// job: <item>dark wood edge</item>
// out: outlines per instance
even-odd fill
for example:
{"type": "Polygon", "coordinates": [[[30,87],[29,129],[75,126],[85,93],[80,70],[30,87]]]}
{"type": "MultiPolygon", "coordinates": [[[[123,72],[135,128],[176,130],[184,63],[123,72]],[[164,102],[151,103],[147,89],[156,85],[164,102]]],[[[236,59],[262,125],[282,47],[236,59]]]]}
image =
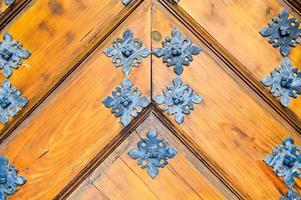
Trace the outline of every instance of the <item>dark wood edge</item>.
{"type": "Polygon", "coordinates": [[[108,21],[105,27],[101,30],[94,36],[92,41],[89,41],[89,46],[84,48],[80,56],[71,62],[71,66],[67,73],[64,75],[51,87],[49,89],[29,110],[22,110],[1,130],[0,137],[0,144],[21,124],[40,104],[74,71],[90,56],[107,37],[109,37],[112,32],[143,2],[143,0],[137,0],[132,2],[132,3],[125,7],[116,15],[112,21],[108,21]]]}
{"type": "Polygon", "coordinates": [[[91,160],[76,176],[72,181],[68,183],[62,191],[54,198],[55,200],[60,199],[64,199],[68,198],[68,196],[72,194],[73,191],[87,178],[92,174],[95,170],[110,154],[114,152],[125,139],[149,116],[151,109],[151,103],[149,106],[142,110],[142,111],[138,116],[138,117],[133,120],[129,126],[125,128],[106,145],[103,150],[98,153],[96,157],[91,160]]]}
{"type": "Polygon", "coordinates": [[[284,3],[289,7],[297,14],[298,14],[300,18],[301,14],[301,1],[299,0],[283,0],[284,3]]]}
{"type": "Polygon", "coordinates": [[[30,0],[16,0],[16,2],[10,7],[5,10],[5,11],[0,14],[0,30],[1,30],[16,16],[32,1],[30,0]]]}
{"type": "Polygon", "coordinates": [[[249,88],[256,94],[262,98],[266,104],[267,104],[278,114],[297,132],[301,134],[301,122],[294,112],[293,112],[288,108],[283,107],[276,98],[274,98],[264,86],[261,82],[259,82],[255,76],[247,70],[247,68],[241,63],[229,52],[220,44],[197,22],[178,5],[173,4],[167,0],[158,0],[161,4],[164,7],[172,14],[189,30],[211,51],[214,55],[224,63],[226,67],[220,66],[220,67],[232,76],[240,84],[249,88]],[[239,81],[236,77],[240,77],[239,81]]]}

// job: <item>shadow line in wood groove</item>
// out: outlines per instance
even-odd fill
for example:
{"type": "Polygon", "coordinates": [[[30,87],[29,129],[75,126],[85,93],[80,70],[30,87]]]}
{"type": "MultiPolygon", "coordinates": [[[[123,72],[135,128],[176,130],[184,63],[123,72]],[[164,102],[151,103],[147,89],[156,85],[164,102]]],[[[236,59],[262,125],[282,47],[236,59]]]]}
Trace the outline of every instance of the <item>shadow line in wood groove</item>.
{"type": "Polygon", "coordinates": [[[2,30],[9,22],[13,20],[15,16],[16,16],[27,6],[33,1],[31,0],[17,0],[11,7],[7,8],[4,12],[0,14],[0,30],[2,30]]]}
{"type": "Polygon", "coordinates": [[[142,111],[130,124],[130,125],[121,130],[121,132],[109,142],[106,146],[102,151],[98,153],[96,157],[92,159],[74,179],[66,185],[66,187],[53,199],[66,199],[84,180],[90,175],[91,175],[98,166],[113,152],[117,149],[120,144],[142,123],[149,115],[151,113],[152,105],[150,104],[149,106],[142,110],[142,111]]]}

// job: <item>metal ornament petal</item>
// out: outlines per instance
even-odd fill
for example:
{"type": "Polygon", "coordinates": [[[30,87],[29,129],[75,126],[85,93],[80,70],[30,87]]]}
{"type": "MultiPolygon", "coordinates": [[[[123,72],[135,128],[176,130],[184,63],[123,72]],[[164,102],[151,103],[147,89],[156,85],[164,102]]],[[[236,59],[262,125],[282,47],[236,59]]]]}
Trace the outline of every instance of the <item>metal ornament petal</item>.
{"type": "Polygon", "coordinates": [[[301,197],[296,190],[292,189],[290,189],[287,193],[287,195],[285,196],[283,196],[279,199],[282,200],[301,200],[301,197]]]}
{"type": "Polygon", "coordinates": [[[12,73],[12,68],[16,69],[22,64],[22,60],[27,58],[31,55],[29,51],[25,49],[22,48],[22,43],[21,45],[18,41],[14,41],[12,37],[9,33],[5,33],[3,37],[3,41],[0,42],[0,69],[2,69],[3,76],[4,75],[7,79],[12,73]]]}
{"type": "Polygon", "coordinates": [[[4,2],[8,7],[12,6],[15,2],[15,0],[4,0],[4,2]]]}
{"type": "Polygon", "coordinates": [[[124,5],[126,6],[131,2],[133,1],[131,0],[121,0],[124,5]]]}
{"type": "Polygon", "coordinates": [[[182,74],[184,70],[183,66],[188,66],[193,60],[193,55],[198,55],[201,51],[202,49],[197,45],[193,45],[191,40],[186,36],[181,34],[178,28],[173,28],[172,33],[172,37],[168,36],[165,39],[162,43],[162,48],[156,48],[153,52],[155,56],[159,57],[163,57],[163,62],[166,63],[167,67],[174,66],[174,71],[177,75],[181,75],[182,74]]]}
{"type": "Polygon", "coordinates": [[[163,110],[168,111],[166,112],[170,115],[175,115],[175,121],[179,124],[183,123],[184,121],[184,117],[185,115],[189,115],[190,113],[194,108],[193,104],[197,104],[202,103],[203,99],[200,95],[196,94],[188,84],[184,84],[181,78],[181,77],[178,76],[173,79],[173,84],[169,85],[163,90],[163,94],[155,97],[155,102],[160,105],[163,105],[163,110]]]}
{"type": "Polygon", "coordinates": [[[4,80],[0,89],[0,121],[2,124],[6,124],[9,120],[10,117],[13,117],[19,112],[20,108],[24,107],[27,103],[28,102],[26,98],[22,96],[21,97],[21,92],[14,87],[11,87],[11,84],[9,80],[4,80]]]}
{"type": "Polygon", "coordinates": [[[300,28],[299,30],[300,23],[297,19],[293,18],[288,18],[289,14],[287,9],[282,9],[279,14],[278,17],[273,17],[269,23],[268,22],[268,27],[266,27],[262,28],[259,32],[263,37],[268,37],[269,39],[268,41],[276,48],[280,47],[280,52],[284,57],[288,56],[291,50],[291,48],[297,46],[297,44],[300,44],[301,30],[300,28]]]}
{"type": "Polygon", "coordinates": [[[8,196],[10,196],[14,194],[17,190],[18,186],[25,184],[26,180],[25,178],[19,175],[18,176],[18,172],[13,165],[8,163],[8,159],[4,156],[0,156],[0,199],[2,199],[6,200],[8,196]]]}
{"type": "Polygon", "coordinates": [[[163,168],[168,164],[167,159],[169,158],[173,158],[176,154],[177,153],[174,147],[168,146],[168,145],[167,141],[163,138],[162,137],[158,137],[157,131],[155,129],[151,129],[146,133],[147,138],[142,138],[137,144],[137,148],[132,149],[128,154],[132,159],[138,160],[138,163],[141,167],[143,169],[147,168],[147,172],[152,179],[156,178],[159,173],[159,168],[163,168]]]}
{"type": "Polygon", "coordinates": [[[280,66],[274,69],[270,74],[270,75],[263,78],[262,83],[266,86],[270,88],[270,93],[271,93],[276,97],[280,97],[280,102],[283,106],[287,107],[289,104],[291,99],[289,98],[297,98],[301,93],[301,73],[297,68],[293,68],[291,61],[287,58],[284,58],[280,66]]]}
{"type": "Polygon", "coordinates": [[[131,80],[127,78],[126,78],[122,81],[121,86],[116,87],[115,91],[112,91],[112,96],[108,96],[103,100],[103,104],[108,108],[111,108],[112,113],[114,113],[116,117],[120,117],[121,122],[124,126],[128,126],[130,123],[133,117],[135,117],[141,112],[143,107],[144,108],[149,105],[150,101],[147,97],[143,96],[141,96],[141,92],[138,88],[134,87],[133,88],[133,84],[131,80]]]}
{"type": "Polygon", "coordinates": [[[265,157],[264,161],[268,166],[272,167],[273,171],[278,175],[276,176],[283,177],[284,182],[287,186],[291,187],[293,186],[295,182],[295,178],[300,178],[301,176],[301,147],[296,145],[294,145],[294,140],[290,137],[288,137],[283,140],[283,144],[276,146],[273,150],[272,154],[265,157]]]}
{"type": "Polygon", "coordinates": [[[122,69],[125,75],[128,76],[132,69],[132,67],[138,67],[142,62],[142,58],[144,58],[148,57],[150,53],[149,49],[142,47],[142,43],[139,39],[135,38],[134,38],[133,34],[130,30],[126,30],[123,34],[122,38],[117,38],[114,42],[110,47],[105,49],[104,52],[108,57],[112,57],[113,64],[117,67],[122,67],[122,69]]]}

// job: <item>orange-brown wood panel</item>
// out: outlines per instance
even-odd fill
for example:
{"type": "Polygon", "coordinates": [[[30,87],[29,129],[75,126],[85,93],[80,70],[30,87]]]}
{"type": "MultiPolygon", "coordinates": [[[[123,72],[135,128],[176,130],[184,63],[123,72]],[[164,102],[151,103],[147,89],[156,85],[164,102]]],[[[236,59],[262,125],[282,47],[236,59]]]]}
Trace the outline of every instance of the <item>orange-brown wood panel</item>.
{"type": "MultiPolygon", "coordinates": [[[[269,167],[264,164],[263,160],[266,155],[271,153],[273,148],[278,144],[282,143],[283,138],[290,135],[294,138],[297,144],[301,144],[300,135],[294,132],[292,128],[277,115],[275,111],[272,109],[247,86],[210,50],[193,36],[189,31],[164,9],[161,4],[155,3],[153,14],[152,28],[162,39],[169,34],[174,26],[178,27],[183,33],[187,35],[197,44],[205,49],[198,55],[194,56],[194,60],[189,67],[185,67],[182,77],[184,82],[189,84],[196,92],[204,97],[204,102],[195,106],[195,110],[188,116],[186,116],[183,124],[179,125],[174,121],[174,116],[168,116],[168,118],[175,127],[179,134],[193,145],[196,150],[224,177],[247,199],[279,199],[282,193],[286,193],[287,189],[280,178],[276,177],[269,167]]],[[[162,89],[169,85],[175,76],[172,67],[168,68],[162,63],[162,59],[153,57],[152,61],[153,70],[152,78],[153,97],[162,93],[162,89]]],[[[161,41],[156,36],[152,41],[152,48],[161,47],[161,41]]],[[[223,35],[222,30],[219,34],[223,35]]]]}
{"type": "MultiPolygon", "coordinates": [[[[136,37],[141,39],[145,47],[150,48],[150,6],[149,2],[144,2],[136,9],[132,15],[113,32],[92,54],[20,125],[1,145],[1,154],[6,155],[9,159],[18,169],[20,174],[27,178],[27,183],[21,187],[11,199],[53,199],[94,157],[109,150],[116,139],[122,136],[121,130],[124,128],[116,117],[111,112],[111,110],[105,107],[102,102],[106,96],[111,95],[111,91],[120,84],[124,77],[121,68],[117,68],[112,64],[112,60],[103,53],[104,49],[113,43],[127,28],[131,29],[136,37]]],[[[133,70],[129,77],[145,96],[150,96],[150,57],[143,59],[141,65],[133,70]]],[[[92,18],[87,24],[91,21],[99,22],[92,18]]],[[[98,5],[93,7],[101,7],[98,1],[98,5]]],[[[65,52],[61,52],[63,57],[65,52]]],[[[80,16],[78,20],[82,20],[80,16]]]]}
{"type": "Polygon", "coordinates": [[[89,199],[102,199],[105,197],[109,199],[124,199],[125,197],[131,199],[146,199],[163,199],[161,200],[175,199],[179,200],[184,199],[237,199],[200,161],[160,122],[158,118],[151,113],[149,117],[106,159],[68,199],[81,199],[83,195],[89,199]],[[177,153],[175,157],[168,160],[168,166],[161,168],[157,177],[153,179],[147,174],[146,170],[141,168],[136,161],[129,157],[128,152],[137,146],[137,142],[146,137],[146,133],[151,129],[155,129],[159,137],[163,137],[168,143],[168,145],[172,146],[176,149],[177,153]],[[95,187],[98,189],[99,193],[93,192],[95,187]]]}
{"type": "MultiPolygon", "coordinates": [[[[258,81],[261,81],[263,77],[269,75],[272,70],[280,65],[283,58],[279,52],[279,48],[275,48],[269,43],[267,38],[263,37],[258,33],[260,29],[267,26],[272,17],[278,16],[279,11],[284,7],[275,0],[258,0],[248,1],[226,0],[205,0],[196,6],[195,3],[189,0],[181,0],[178,5],[185,10],[187,13],[219,43],[243,65],[242,71],[246,71],[258,81]]],[[[289,57],[292,61],[294,67],[301,69],[301,47],[300,45],[293,49],[289,57]]],[[[300,119],[301,115],[301,98],[293,99],[287,108],[291,109],[300,119]]],[[[289,16],[292,17],[296,17],[300,20],[300,16],[289,16]]]]}
{"type": "MultiPolygon", "coordinates": [[[[24,48],[28,49],[32,54],[28,59],[24,60],[24,65],[15,70],[10,78],[12,85],[17,87],[29,101],[28,105],[21,111],[20,115],[13,119],[12,123],[5,126],[0,126],[2,135],[6,134],[13,127],[32,109],[61,81],[64,76],[73,70],[82,59],[84,57],[89,54],[90,50],[108,34],[122,19],[130,10],[131,6],[126,7],[118,0],[105,0],[100,2],[92,0],[82,1],[73,0],[69,1],[61,0],[42,0],[40,1],[35,1],[32,5],[27,7],[20,15],[1,32],[1,35],[7,32],[11,33],[13,37],[22,43],[24,48]]],[[[0,82],[4,79],[0,77],[0,82]]]]}

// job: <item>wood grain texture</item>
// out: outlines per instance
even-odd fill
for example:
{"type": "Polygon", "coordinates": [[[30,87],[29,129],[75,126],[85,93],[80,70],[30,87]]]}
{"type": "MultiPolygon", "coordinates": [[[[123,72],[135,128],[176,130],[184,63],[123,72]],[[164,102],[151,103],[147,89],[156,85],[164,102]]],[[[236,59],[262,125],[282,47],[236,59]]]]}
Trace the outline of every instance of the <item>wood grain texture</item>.
{"type": "MultiPolygon", "coordinates": [[[[0,147],[1,154],[7,155],[12,163],[19,169],[19,173],[26,177],[27,183],[10,199],[52,199],[99,153],[103,153],[115,138],[120,136],[123,127],[111,112],[111,110],[106,108],[102,103],[103,99],[108,95],[111,95],[111,91],[123,80],[124,76],[121,70],[113,65],[110,58],[106,57],[103,53],[104,48],[108,47],[116,38],[121,36],[125,29],[129,28],[134,32],[135,36],[141,39],[146,47],[150,48],[150,7],[149,3],[144,3],[137,8],[132,15],[109,36],[107,40],[100,45],[88,58],[14,131],[0,147]],[[140,24],[146,24],[142,27],[140,24]]],[[[150,96],[150,57],[143,59],[143,63],[130,74],[130,78],[137,87],[141,89],[143,95],[150,96]]]]}
{"type": "MultiPolygon", "coordinates": [[[[152,25],[152,31],[158,31],[163,38],[171,32],[172,27],[176,26],[185,34],[189,36],[194,42],[204,48],[200,55],[194,56],[194,60],[189,67],[185,67],[183,75],[182,75],[184,82],[188,83],[196,92],[204,97],[204,102],[200,105],[195,105],[195,111],[185,118],[185,122],[180,126],[174,121],[173,116],[168,116],[168,118],[175,127],[179,135],[195,147],[194,148],[201,155],[225,178],[247,199],[280,199],[281,193],[285,194],[287,189],[283,182],[272,173],[270,168],[265,165],[262,160],[266,155],[272,152],[273,147],[281,143],[283,138],[290,135],[295,139],[297,144],[300,144],[300,136],[286,123],[261,99],[215,56],[206,46],[201,43],[181,24],[172,16],[162,8],[161,4],[155,4],[152,25]]],[[[172,68],[168,68],[163,65],[161,59],[157,58],[153,58],[153,69],[152,80],[153,96],[160,94],[163,88],[170,84],[175,75],[172,68]]],[[[152,44],[153,48],[161,46],[161,41],[152,40],[152,44]]]]}
{"type": "Polygon", "coordinates": [[[160,199],[164,200],[173,199],[237,199],[222,183],[218,181],[216,177],[203,165],[199,161],[153,114],[149,114],[151,115],[115,150],[106,161],[99,166],[95,171],[68,199],[82,199],[83,195],[87,199],[122,199],[126,197],[130,199],[140,199],[143,195],[143,199],[160,199]],[[132,159],[128,156],[128,152],[133,148],[135,148],[137,143],[142,137],[146,137],[146,133],[151,128],[156,129],[159,136],[163,137],[167,140],[169,145],[175,147],[178,153],[174,158],[170,159],[168,165],[160,170],[159,175],[153,180],[141,167],[137,165],[137,161],[132,159]],[[95,192],[95,186],[99,192],[95,192]]]}
{"type": "MultiPolygon", "coordinates": [[[[123,4],[116,0],[106,0],[101,3],[92,0],[84,1],[44,0],[36,1],[33,5],[29,7],[1,32],[2,35],[7,31],[23,44],[24,48],[28,49],[32,54],[17,71],[16,69],[10,78],[13,85],[17,87],[29,101],[28,105],[5,127],[1,126],[0,137],[5,136],[13,130],[23,119],[30,112],[69,74],[77,67],[80,62],[91,53],[91,50],[112,32],[127,15],[133,10],[133,6],[141,1],[137,1],[126,8],[123,4]]],[[[0,77],[0,82],[4,79],[0,77]]]]}
{"type": "MultiPolygon", "coordinates": [[[[276,0],[268,0],[264,1],[258,0],[253,1],[219,0],[205,0],[201,5],[195,6],[190,0],[180,1],[179,6],[184,10],[195,20],[218,42],[243,65],[248,72],[250,76],[255,77],[259,83],[264,76],[268,75],[275,68],[280,65],[282,58],[278,49],[274,48],[268,43],[267,38],[262,37],[259,33],[259,30],[263,27],[267,26],[268,22],[273,16],[277,16],[279,11],[281,10],[281,6],[276,0]]],[[[301,69],[301,45],[293,49],[289,57],[292,61],[294,66],[301,69]]],[[[288,108],[297,115],[299,121],[300,121],[301,111],[300,112],[301,102],[301,98],[293,99],[288,108]]]]}

